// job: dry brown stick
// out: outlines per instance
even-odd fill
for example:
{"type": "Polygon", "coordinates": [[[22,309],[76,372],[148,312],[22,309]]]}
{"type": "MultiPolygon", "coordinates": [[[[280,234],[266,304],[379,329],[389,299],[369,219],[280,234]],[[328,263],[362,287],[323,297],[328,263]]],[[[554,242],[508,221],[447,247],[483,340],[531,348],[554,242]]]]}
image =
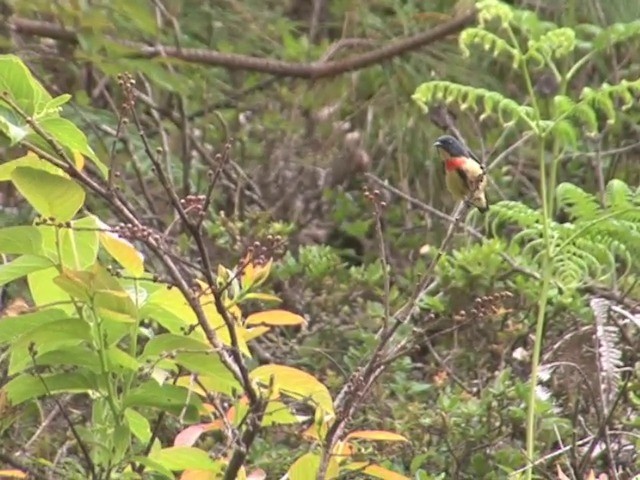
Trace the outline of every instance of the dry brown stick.
{"type": "MultiPolygon", "coordinates": [[[[474,22],[477,12],[473,9],[462,15],[454,18],[431,29],[406,38],[398,39],[371,51],[334,61],[324,62],[296,63],[273,59],[268,59],[244,55],[223,53],[215,50],[191,48],[181,48],[170,46],[152,46],[137,42],[127,41],[111,37],[111,40],[131,49],[130,58],[147,58],[166,57],[209,66],[224,67],[231,70],[242,70],[253,71],[280,76],[313,79],[332,77],[348,72],[365,68],[436,42],[460,31],[474,22]]],[[[13,16],[8,19],[9,28],[15,33],[50,38],[77,44],[78,37],[75,31],[54,23],[13,16]]]]}

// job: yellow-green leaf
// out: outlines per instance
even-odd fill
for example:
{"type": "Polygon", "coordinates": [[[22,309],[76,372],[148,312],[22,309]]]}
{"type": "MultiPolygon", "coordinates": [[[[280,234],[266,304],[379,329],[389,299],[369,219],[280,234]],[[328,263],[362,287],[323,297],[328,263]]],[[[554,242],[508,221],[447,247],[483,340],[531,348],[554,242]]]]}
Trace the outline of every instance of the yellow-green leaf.
{"type": "Polygon", "coordinates": [[[255,292],[246,293],[243,298],[246,300],[256,300],[268,302],[272,302],[281,303],[282,301],[280,298],[274,295],[263,293],[255,292]]]}
{"type": "Polygon", "coordinates": [[[85,191],[74,181],[52,173],[30,167],[18,167],[11,174],[12,181],[18,190],[41,216],[48,217],[53,217],[57,220],[63,222],[71,220],[83,205],[85,198],[85,191]]]}
{"type": "Polygon", "coordinates": [[[54,279],[60,275],[58,269],[54,267],[51,267],[31,273],[27,276],[30,292],[36,306],[43,306],[49,304],[56,304],[62,309],[66,311],[73,310],[73,305],[70,297],[64,290],[54,283],[54,279]]]}
{"type": "Polygon", "coordinates": [[[247,342],[260,336],[266,333],[272,329],[270,327],[262,326],[252,328],[248,329],[245,330],[244,338],[247,342]]]}
{"type": "Polygon", "coordinates": [[[347,435],[346,439],[358,439],[378,441],[401,441],[408,442],[408,439],[403,436],[396,433],[380,430],[363,430],[359,431],[353,431],[347,435]]]}
{"type": "MultiPolygon", "coordinates": [[[[215,305],[210,303],[202,305],[202,307],[210,326],[213,330],[220,341],[226,345],[230,345],[232,344],[230,331],[224,320],[218,311],[215,305]]],[[[229,315],[231,317],[233,328],[235,328],[236,336],[239,350],[248,357],[251,357],[251,353],[246,342],[244,335],[244,329],[234,322],[233,316],[229,315]]],[[[206,335],[202,329],[198,328],[191,334],[197,338],[206,339],[206,335]]]]}
{"type": "Polygon", "coordinates": [[[129,294],[125,291],[111,290],[97,290],[94,296],[94,302],[97,312],[106,319],[117,322],[132,323],[135,321],[136,313],[136,308],[129,294]]]}
{"type": "Polygon", "coordinates": [[[290,467],[287,473],[289,480],[316,480],[317,474],[320,464],[320,457],[318,454],[310,453],[306,453],[297,459],[290,467]]]}
{"type": "MultiPolygon", "coordinates": [[[[71,222],[71,228],[62,228],[57,236],[58,241],[55,249],[56,255],[56,259],[60,261],[65,268],[76,270],[81,270],[86,269],[92,266],[97,258],[99,241],[98,239],[97,225],[93,216],[87,216],[71,222]],[[57,257],[59,252],[60,258],[57,257]]],[[[54,245],[56,245],[55,232],[52,227],[43,227],[43,229],[48,229],[50,233],[54,235],[54,245]]],[[[45,233],[42,238],[47,240],[47,234],[45,233]]]]}
{"type": "Polygon", "coordinates": [[[248,316],[245,323],[248,326],[260,326],[264,325],[271,326],[293,326],[305,324],[305,319],[299,315],[284,310],[274,309],[255,313],[248,316]]]}
{"type": "Polygon", "coordinates": [[[296,399],[302,400],[319,407],[325,412],[330,414],[334,413],[332,399],[327,387],[311,375],[301,370],[292,367],[281,365],[263,365],[255,369],[250,372],[250,377],[254,380],[260,381],[265,385],[269,385],[272,376],[275,383],[275,387],[285,394],[296,399]]]}
{"type": "MultiPolygon", "coordinates": [[[[138,277],[142,276],[144,272],[144,255],[136,249],[133,244],[115,234],[108,231],[102,231],[100,234],[100,242],[103,248],[126,270],[133,276],[138,277]]],[[[98,219],[98,223],[102,229],[107,230],[110,228],[98,219]]]]}
{"type": "Polygon", "coordinates": [[[353,462],[343,467],[348,470],[361,472],[373,477],[385,480],[411,480],[410,478],[388,469],[376,464],[372,464],[367,462],[353,462]]]}

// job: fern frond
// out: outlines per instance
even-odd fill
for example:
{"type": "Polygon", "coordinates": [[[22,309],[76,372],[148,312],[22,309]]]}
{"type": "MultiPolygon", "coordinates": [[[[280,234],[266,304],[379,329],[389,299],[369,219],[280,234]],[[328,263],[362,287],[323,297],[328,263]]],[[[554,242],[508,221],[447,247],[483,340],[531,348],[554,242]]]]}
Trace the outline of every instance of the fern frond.
{"type": "Polygon", "coordinates": [[[635,98],[640,92],[640,78],[634,81],[624,80],[617,84],[613,85],[605,83],[596,89],[589,87],[585,87],[580,94],[580,100],[599,109],[606,115],[608,124],[614,124],[616,117],[616,109],[615,100],[623,100],[622,110],[626,110],[635,104],[635,98]]]}
{"type": "Polygon", "coordinates": [[[553,120],[558,121],[564,118],[571,120],[578,120],[585,126],[586,126],[589,132],[593,133],[597,132],[598,128],[597,113],[586,101],[576,102],[569,97],[564,95],[555,95],[553,102],[553,120]]]}
{"type": "Polygon", "coordinates": [[[526,38],[537,39],[544,35],[545,33],[558,28],[555,23],[541,19],[533,10],[512,8],[511,26],[513,26],[522,32],[526,38]]]}
{"type": "Polygon", "coordinates": [[[609,407],[615,398],[620,384],[620,372],[623,365],[622,358],[622,353],[619,347],[620,343],[620,335],[618,327],[609,323],[609,316],[610,302],[604,298],[595,297],[590,300],[590,305],[594,314],[596,326],[597,353],[600,379],[601,398],[603,403],[603,410],[608,413],[609,407]]]}
{"type": "Polygon", "coordinates": [[[488,23],[496,19],[500,21],[503,26],[509,24],[513,17],[514,13],[514,9],[509,5],[498,0],[481,0],[476,3],[476,7],[478,11],[478,22],[481,27],[484,27],[488,23]]]}
{"type": "Polygon", "coordinates": [[[566,209],[573,219],[587,219],[591,220],[597,217],[602,210],[595,196],[586,192],[578,186],[571,183],[566,182],[560,184],[556,189],[556,197],[558,202],[558,206],[566,209]]]}
{"type": "Polygon", "coordinates": [[[481,121],[488,115],[497,113],[500,120],[505,127],[521,119],[533,126],[533,116],[534,112],[532,107],[520,105],[514,100],[496,92],[481,88],[477,88],[446,81],[431,81],[419,85],[411,98],[416,102],[426,111],[428,111],[428,104],[443,101],[449,104],[454,102],[459,104],[462,109],[471,107],[475,111],[479,110],[477,103],[482,102],[483,112],[480,118],[481,121]]]}
{"type": "Polygon", "coordinates": [[[555,139],[559,141],[563,145],[575,149],[579,146],[580,133],[577,127],[567,119],[551,122],[551,125],[548,131],[553,134],[555,139]]]}
{"type": "Polygon", "coordinates": [[[529,207],[521,202],[505,200],[493,205],[490,211],[490,218],[493,218],[492,226],[493,232],[497,231],[501,224],[514,224],[519,227],[526,229],[541,225],[542,220],[542,216],[540,212],[529,207]]]}
{"type": "Polygon", "coordinates": [[[546,32],[537,39],[530,39],[528,43],[528,50],[524,57],[527,59],[532,59],[537,61],[540,65],[544,65],[546,61],[552,58],[560,58],[569,54],[575,49],[576,43],[575,31],[571,28],[563,27],[546,32]]]}
{"type": "Polygon", "coordinates": [[[634,205],[634,193],[626,183],[617,179],[612,179],[607,185],[605,198],[608,207],[617,209],[630,207],[634,205]]]}
{"type": "Polygon", "coordinates": [[[480,45],[486,51],[490,52],[494,58],[499,56],[505,54],[511,58],[512,67],[517,68],[520,62],[523,57],[521,53],[518,49],[511,46],[507,41],[495,34],[486,30],[479,28],[467,28],[459,35],[459,45],[464,57],[470,57],[470,47],[473,45],[480,45]]]}
{"type": "Polygon", "coordinates": [[[600,31],[593,40],[592,49],[599,50],[607,49],[617,43],[626,41],[633,37],[640,36],[640,19],[625,23],[615,23],[600,31]]]}
{"type": "MultiPolygon", "coordinates": [[[[552,258],[551,267],[555,280],[569,290],[589,281],[609,282],[613,277],[619,280],[640,266],[640,212],[640,201],[626,184],[616,179],[607,186],[608,201],[604,208],[600,206],[595,196],[569,183],[560,184],[556,191],[559,205],[567,210],[573,219],[570,223],[551,222],[548,229],[552,258]]],[[[543,240],[542,219],[540,212],[514,201],[502,201],[493,206],[490,215],[492,231],[498,237],[508,235],[512,244],[520,246],[522,255],[541,265],[546,246],[543,240]],[[513,227],[519,228],[517,232],[513,233],[513,227]]]]}

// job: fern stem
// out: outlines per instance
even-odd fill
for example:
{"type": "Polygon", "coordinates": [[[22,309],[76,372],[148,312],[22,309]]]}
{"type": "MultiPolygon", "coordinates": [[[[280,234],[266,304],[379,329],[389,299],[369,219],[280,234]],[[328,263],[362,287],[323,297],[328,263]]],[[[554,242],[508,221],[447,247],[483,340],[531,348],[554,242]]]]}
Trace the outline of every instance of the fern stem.
{"type": "MultiPolygon", "coordinates": [[[[542,227],[544,246],[542,281],[538,304],[538,312],[536,322],[536,330],[532,358],[530,386],[526,425],[526,455],[527,459],[526,480],[532,480],[535,449],[536,417],[536,390],[542,346],[546,309],[551,279],[551,243],[549,227],[550,214],[549,209],[549,196],[547,192],[547,177],[545,151],[545,139],[548,132],[543,129],[541,123],[541,113],[529,71],[525,60],[523,59],[520,64],[522,73],[535,115],[535,128],[534,132],[538,138],[539,144],[540,193],[542,200],[542,227]]],[[[508,31],[514,45],[519,46],[512,29],[508,26],[508,31]]]]}

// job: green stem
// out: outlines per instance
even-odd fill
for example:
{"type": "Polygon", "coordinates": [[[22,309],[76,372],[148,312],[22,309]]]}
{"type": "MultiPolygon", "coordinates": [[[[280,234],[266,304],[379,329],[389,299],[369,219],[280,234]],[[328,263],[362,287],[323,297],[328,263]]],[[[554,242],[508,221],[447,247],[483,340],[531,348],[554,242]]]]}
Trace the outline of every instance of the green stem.
{"type": "Polygon", "coordinates": [[[540,184],[542,203],[543,239],[544,243],[542,281],[538,305],[538,310],[532,359],[530,387],[526,426],[526,454],[528,465],[525,479],[532,480],[535,449],[536,411],[536,390],[543,339],[546,308],[551,280],[551,242],[549,232],[549,206],[546,181],[546,166],[544,146],[544,137],[541,136],[539,146],[540,184]]]}
{"type": "Polygon", "coordinates": [[[595,51],[591,51],[576,62],[566,75],[561,85],[561,91],[565,92],[568,84],[576,73],[592,58],[595,51]]]}
{"type": "MultiPolygon", "coordinates": [[[[526,425],[526,453],[527,459],[526,480],[533,480],[533,466],[535,450],[536,399],[536,388],[542,347],[546,308],[551,280],[551,243],[549,227],[550,220],[549,201],[547,190],[547,177],[545,153],[545,142],[547,131],[541,127],[541,112],[536,97],[532,81],[525,60],[521,64],[521,70],[535,114],[535,133],[539,141],[540,194],[542,199],[542,228],[544,245],[542,277],[542,282],[538,304],[538,313],[536,323],[536,332],[533,350],[529,398],[526,425]]],[[[518,46],[517,40],[511,28],[507,29],[514,45],[518,46]]]]}
{"type": "Polygon", "coordinates": [[[95,309],[95,305],[92,298],[91,304],[92,306],[93,319],[92,323],[93,327],[93,331],[94,343],[98,353],[102,375],[106,385],[107,391],[107,402],[113,415],[115,424],[119,425],[121,420],[119,410],[115,402],[116,396],[110,375],[111,370],[106,353],[106,346],[104,334],[102,327],[102,320],[98,313],[95,309]]]}
{"type": "MultiPolygon", "coordinates": [[[[136,315],[135,320],[130,329],[130,345],[129,352],[132,358],[137,358],[137,342],[141,319],[139,315],[139,307],[140,309],[139,300],[140,297],[138,280],[136,279],[133,284],[134,288],[135,299],[136,315]]],[[[138,372],[131,372],[124,386],[123,393],[123,397],[128,393],[132,386],[138,372]]]]}

